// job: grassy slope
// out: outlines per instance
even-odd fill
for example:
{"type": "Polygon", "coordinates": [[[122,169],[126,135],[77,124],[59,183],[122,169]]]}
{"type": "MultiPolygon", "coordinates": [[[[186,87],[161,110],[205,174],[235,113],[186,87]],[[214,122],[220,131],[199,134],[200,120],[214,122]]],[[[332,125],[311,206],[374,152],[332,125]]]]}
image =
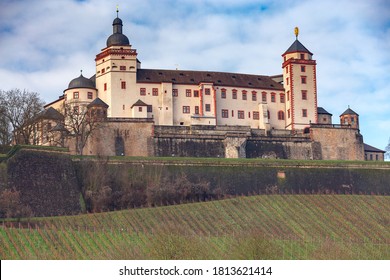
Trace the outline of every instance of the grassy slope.
{"type": "Polygon", "coordinates": [[[139,209],[97,214],[92,214],[69,217],[39,218],[30,221],[32,228],[0,228],[1,249],[0,259],[176,259],[390,259],[390,196],[302,195],[284,195],[282,196],[263,196],[243,197],[211,202],[152,208],[139,209]]]}

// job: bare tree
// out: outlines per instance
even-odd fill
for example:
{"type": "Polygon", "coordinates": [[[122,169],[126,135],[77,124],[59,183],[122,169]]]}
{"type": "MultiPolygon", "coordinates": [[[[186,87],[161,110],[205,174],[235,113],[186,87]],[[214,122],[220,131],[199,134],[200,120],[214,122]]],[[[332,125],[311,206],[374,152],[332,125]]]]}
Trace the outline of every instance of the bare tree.
{"type": "Polygon", "coordinates": [[[87,106],[78,104],[69,104],[69,103],[64,106],[65,118],[64,123],[64,127],[68,133],[63,135],[66,137],[70,137],[75,139],[75,150],[78,155],[82,155],[85,146],[88,140],[96,129],[102,125],[105,115],[101,115],[98,111],[93,108],[87,108],[87,106]]]}
{"type": "Polygon", "coordinates": [[[386,154],[385,152],[385,157],[386,159],[390,159],[390,137],[389,140],[388,144],[385,148],[386,154]]]}
{"type": "Polygon", "coordinates": [[[0,107],[0,146],[4,145],[8,145],[11,143],[12,137],[12,132],[10,123],[6,117],[4,112],[4,108],[2,107],[0,107]]]}
{"type": "Polygon", "coordinates": [[[0,107],[1,115],[0,120],[11,126],[9,127],[4,126],[4,133],[11,130],[15,133],[14,138],[16,144],[30,144],[33,138],[34,126],[32,125],[36,116],[41,112],[44,103],[36,92],[30,92],[25,90],[21,91],[20,89],[14,89],[7,91],[0,90],[0,107]]]}

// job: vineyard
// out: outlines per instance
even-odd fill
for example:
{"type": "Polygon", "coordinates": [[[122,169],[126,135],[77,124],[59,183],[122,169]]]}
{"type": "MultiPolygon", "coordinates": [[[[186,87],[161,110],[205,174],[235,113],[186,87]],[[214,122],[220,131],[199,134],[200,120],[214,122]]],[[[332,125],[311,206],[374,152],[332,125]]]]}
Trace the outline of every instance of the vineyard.
{"type": "Polygon", "coordinates": [[[390,259],[390,196],[340,195],[264,195],[262,196],[240,197],[225,200],[160,207],[135,209],[122,211],[50,218],[37,218],[19,222],[2,222],[0,229],[0,259],[7,259],[390,259]]]}

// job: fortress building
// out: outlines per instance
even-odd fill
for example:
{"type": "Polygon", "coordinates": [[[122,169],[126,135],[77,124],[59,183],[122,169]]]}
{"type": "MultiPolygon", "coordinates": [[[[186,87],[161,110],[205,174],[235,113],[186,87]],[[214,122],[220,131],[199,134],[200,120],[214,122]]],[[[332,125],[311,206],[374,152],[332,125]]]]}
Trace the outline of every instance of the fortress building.
{"type": "Polygon", "coordinates": [[[339,125],[332,125],[331,114],[317,104],[316,62],[313,58],[313,54],[298,40],[298,29],[295,30],[296,39],[282,55],[282,74],[275,76],[206,71],[143,69],[139,60],[137,50],[133,48],[128,37],[123,32],[123,22],[118,16],[112,23],[113,32],[106,41],[106,45],[95,57],[96,73],[88,79],[82,75],[72,80],[59,98],[46,106],[36,127],[35,143],[42,145],[64,145],[69,147],[72,152],[76,153],[74,132],[69,127],[67,117],[70,112],[79,114],[83,112],[100,124],[94,128],[82,149],[84,154],[149,156],[201,156],[224,157],[262,157],[312,159],[335,159],[364,160],[364,150],[363,139],[359,131],[359,122],[358,115],[350,109],[343,113],[339,125]],[[45,115],[57,118],[45,118],[45,115]]]}

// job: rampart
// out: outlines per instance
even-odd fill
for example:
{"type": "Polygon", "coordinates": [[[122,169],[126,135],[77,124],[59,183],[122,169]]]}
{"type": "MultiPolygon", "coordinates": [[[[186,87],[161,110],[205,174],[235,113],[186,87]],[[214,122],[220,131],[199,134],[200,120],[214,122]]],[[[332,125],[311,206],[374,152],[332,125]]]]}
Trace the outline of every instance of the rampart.
{"type": "Polygon", "coordinates": [[[228,197],[232,195],[274,194],[304,194],[321,193],[390,195],[390,164],[385,162],[378,163],[359,161],[321,161],[257,159],[180,158],[176,157],[164,158],[129,158],[125,157],[113,158],[100,157],[94,158],[71,158],[68,154],[56,151],[22,149],[2,163],[2,170],[7,172],[7,179],[0,175],[0,189],[9,188],[20,191],[22,203],[31,207],[35,216],[69,215],[81,213],[86,209],[90,211],[102,211],[123,209],[151,205],[157,205],[228,197]]]}
{"type": "Polygon", "coordinates": [[[52,216],[77,214],[82,211],[82,196],[71,158],[69,154],[57,151],[38,150],[23,148],[17,152],[7,160],[7,188],[20,192],[20,199],[22,204],[30,206],[34,216],[52,216]]]}

